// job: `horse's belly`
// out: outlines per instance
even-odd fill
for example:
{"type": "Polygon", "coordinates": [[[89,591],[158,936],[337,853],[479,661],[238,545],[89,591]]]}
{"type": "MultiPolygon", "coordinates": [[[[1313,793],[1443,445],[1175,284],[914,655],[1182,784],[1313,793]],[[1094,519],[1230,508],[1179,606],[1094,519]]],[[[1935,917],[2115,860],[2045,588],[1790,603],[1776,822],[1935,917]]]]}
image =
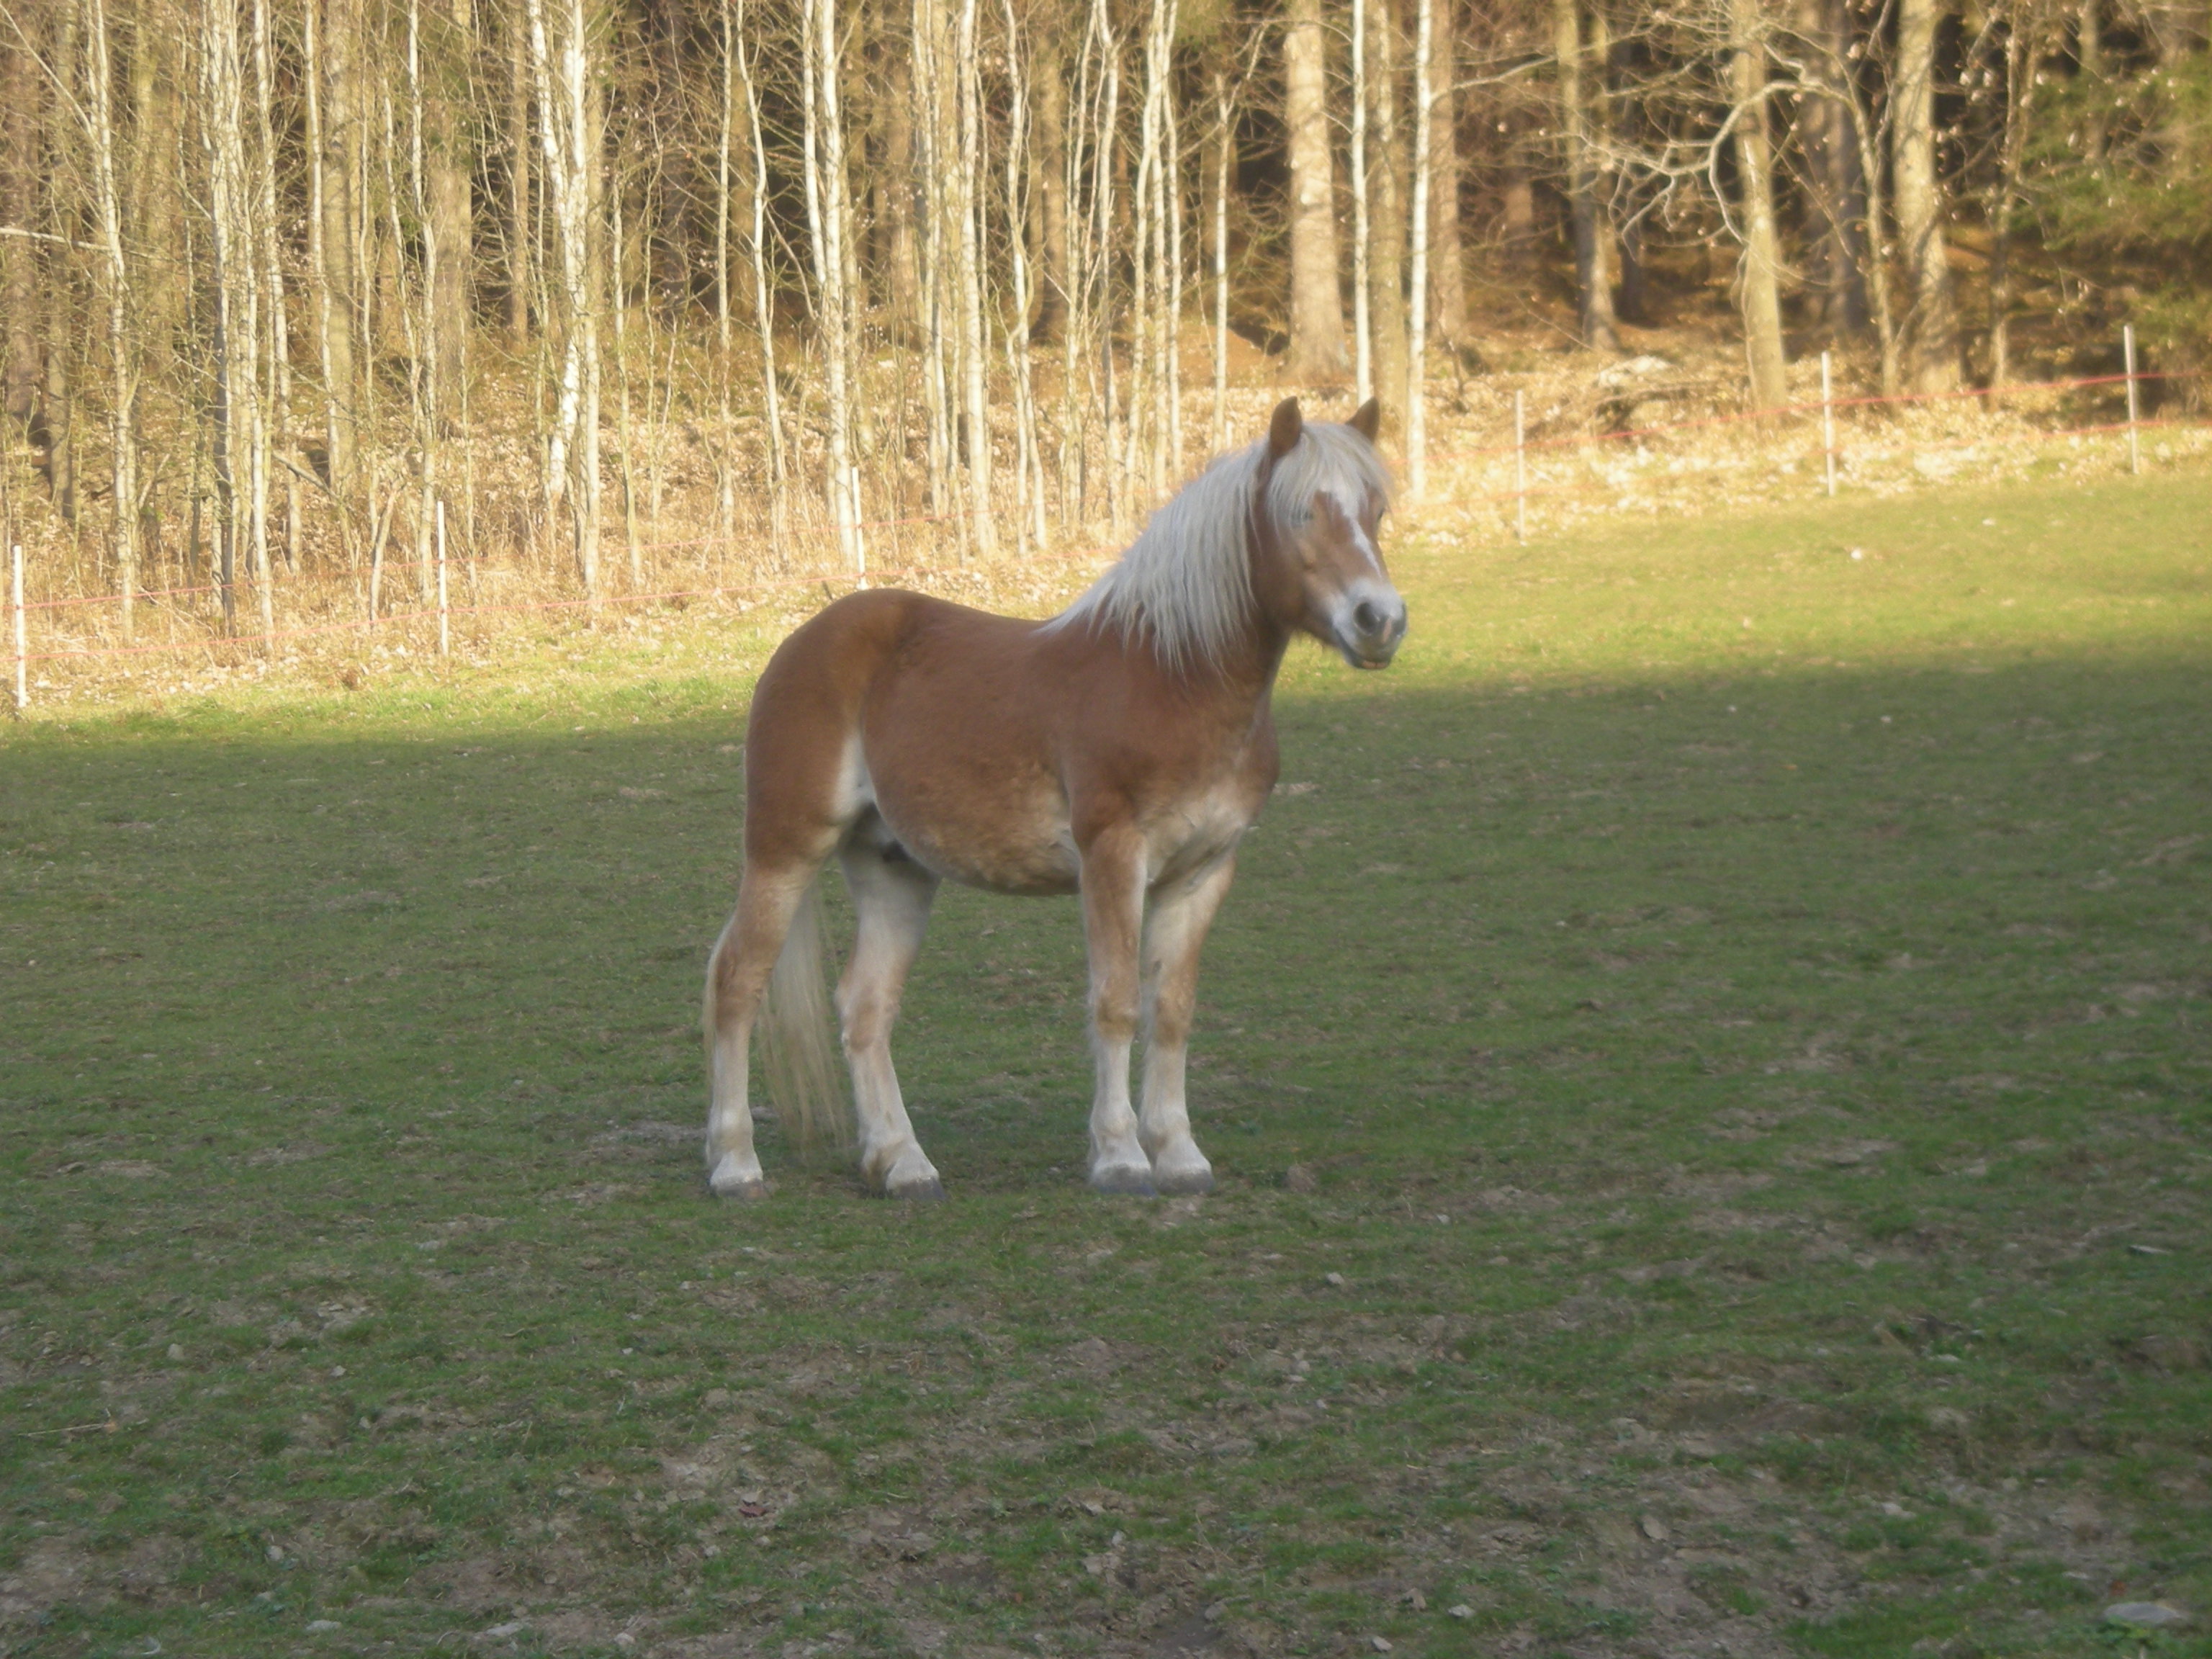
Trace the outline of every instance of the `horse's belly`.
{"type": "Polygon", "coordinates": [[[939,877],[986,890],[1012,894],[1045,895],[1073,893],[1079,886],[1079,864],[1064,804],[1057,791],[1040,791],[1031,799],[998,802],[988,809],[981,800],[934,802],[934,811],[915,810],[918,804],[884,800],[879,793],[878,809],[910,856],[939,877]]]}

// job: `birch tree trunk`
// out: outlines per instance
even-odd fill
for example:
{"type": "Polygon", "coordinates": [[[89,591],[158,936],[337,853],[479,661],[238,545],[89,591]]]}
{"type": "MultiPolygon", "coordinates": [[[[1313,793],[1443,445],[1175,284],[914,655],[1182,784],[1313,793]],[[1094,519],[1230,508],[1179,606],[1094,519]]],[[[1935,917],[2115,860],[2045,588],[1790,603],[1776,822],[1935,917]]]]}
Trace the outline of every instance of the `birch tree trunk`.
{"type": "Polygon", "coordinates": [[[1895,210],[1912,300],[1904,343],[1908,383],[1918,393],[1938,393],[1954,389],[1959,382],[1959,344],[1955,301],[1943,226],[1943,208],[1935,149],[1935,45],[1945,0],[1899,0],[1897,56],[1893,81],[1891,141],[1895,210]]]}
{"type": "Polygon", "coordinates": [[[562,345],[557,408],[549,454],[549,505],[568,504],[576,568],[587,599],[596,606],[599,590],[599,551],[601,488],[599,420],[599,358],[593,259],[598,238],[593,234],[594,183],[598,171],[595,70],[591,58],[590,22],[582,0],[526,0],[553,237],[561,275],[562,345]]]}
{"type": "Polygon", "coordinates": [[[1294,380],[1314,382],[1329,381],[1345,372],[1346,354],[1339,271],[1331,135],[1328,104],[1326,38],[1320,0],[1286,0],[1284,37],[1285,119],[1289,161],[1291,204],[1290,341],[1288,373],[1294,380]]]}
{"type": "Polygon", "coordinates": [[[1778,249],[1772,197],[1771,154],[1765,95],[1765,25],[1758,0],[1731,0],[1729,18],[1734,126],[1743,252],[1738,276],[1738,299],[1745,331],[1753,409],[1759,410],[1778,407],[1788,399],[1778,291],[1778,249]]]}

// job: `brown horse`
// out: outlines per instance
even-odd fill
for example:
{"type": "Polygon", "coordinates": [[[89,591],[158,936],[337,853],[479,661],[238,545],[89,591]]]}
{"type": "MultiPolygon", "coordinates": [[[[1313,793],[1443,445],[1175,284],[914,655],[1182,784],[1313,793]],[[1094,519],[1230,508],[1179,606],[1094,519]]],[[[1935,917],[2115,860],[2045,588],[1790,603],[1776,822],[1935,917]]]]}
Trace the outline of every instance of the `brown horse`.
{"type": "Polygon", "coordinates": [[[1279,775],[1270,694],[1289,639],[1303,632],[1334,647],[1356,668],[1386,666],[1404,635],[1407,612],[1376,547],[1389,482],[1373,445],[1378,414],[1370,400],[1346,424],[1306,424],[1291,399],[1275,409],[1266,437],[1221,459],[1153,516],[1139,539],[1067,611],[1043,623],[998,617],[904,591],[863,591],[834,603],[785,640],[759,679],[748,724],[745,860],[738,902],[708,965],[704,1012],[713,1085],[707,1148],[711,1189],[728,1198],[765,1194],[748,1100],[749,1040],[763,1020],[778,1103],[802,1137],[836,1125],[815,882],[832,853],[839,858],[858,917],[857,938],[836,997],[857,1107],[860,1170],[871,1187],[896,1198],[942,1198],[940,1177],[916,1140],[889,1055],[888,1037],[941,879],[1023,895],[1080,893],[1085,925],[1095,1077],[1089,1182],[1101,1192],[1150,1194],[1208,1191],[1212,1168],[1192,1137],[1185,1103],[1185,1059],[1200,945],[1231,881],[1238,841],[1255,822],[1279,775]],[[1140,1028],[1146,1036],[1141,1115],[1129,1103],[1130,1050],[1140,1028]]]}

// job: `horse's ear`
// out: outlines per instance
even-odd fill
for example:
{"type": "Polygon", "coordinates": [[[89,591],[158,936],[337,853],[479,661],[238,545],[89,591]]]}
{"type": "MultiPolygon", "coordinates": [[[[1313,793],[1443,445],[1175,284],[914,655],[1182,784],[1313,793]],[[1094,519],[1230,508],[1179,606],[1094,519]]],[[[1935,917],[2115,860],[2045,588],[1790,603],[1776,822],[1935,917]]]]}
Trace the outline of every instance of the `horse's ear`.
{"type": "Polygon", "coordinates": [[[1379,402],[1371,397],[1359,406],[1347,423],[1371,444],[1375,442],[1378,432],[1381,416],[1379,402]]]}
{"type": "Polygon", "coordinates": [[[1268,435],[1271,453],[1277,458],[1284,456],[1297,446],[1303,434],[1303,416],[1297,399],[1290,397],[1276,406],[1271,419],[1268,435]]]}

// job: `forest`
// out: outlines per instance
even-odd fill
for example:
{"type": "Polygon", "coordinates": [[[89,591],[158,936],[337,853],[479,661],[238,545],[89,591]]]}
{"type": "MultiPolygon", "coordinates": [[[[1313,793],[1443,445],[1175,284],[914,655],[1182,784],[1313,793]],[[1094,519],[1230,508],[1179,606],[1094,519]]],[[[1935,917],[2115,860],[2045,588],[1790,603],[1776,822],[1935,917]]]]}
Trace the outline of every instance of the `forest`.
{"type": "Polygon", "coordinates": [[[1439,388],[1495,369],[1490,332],[1539,325],[1559,350],[1607,354],[1717,295],[1741,343],[1744,410],[1783,404],[1789,361],[1832,346],[1885,393],[1930,394],[2106,367],[2124,320],[2172,394],[2193,399],[2212,313],[2212,70],[2203,0],[0,0],[0,299],[6,335],[0,509],[40,595],[107,595],[121,636],[167,594],[228,632],[270,634],[286,612],[375,617],[423,599],[446,556],[594,604],[684,568],[720,574],[881,568],[886,528],[950,561],[1015,558],[1125,532],[1208,455],[1233,441],[1231,383],[1377,394],[1408,491],[1420,495],[1439,388]]]}

